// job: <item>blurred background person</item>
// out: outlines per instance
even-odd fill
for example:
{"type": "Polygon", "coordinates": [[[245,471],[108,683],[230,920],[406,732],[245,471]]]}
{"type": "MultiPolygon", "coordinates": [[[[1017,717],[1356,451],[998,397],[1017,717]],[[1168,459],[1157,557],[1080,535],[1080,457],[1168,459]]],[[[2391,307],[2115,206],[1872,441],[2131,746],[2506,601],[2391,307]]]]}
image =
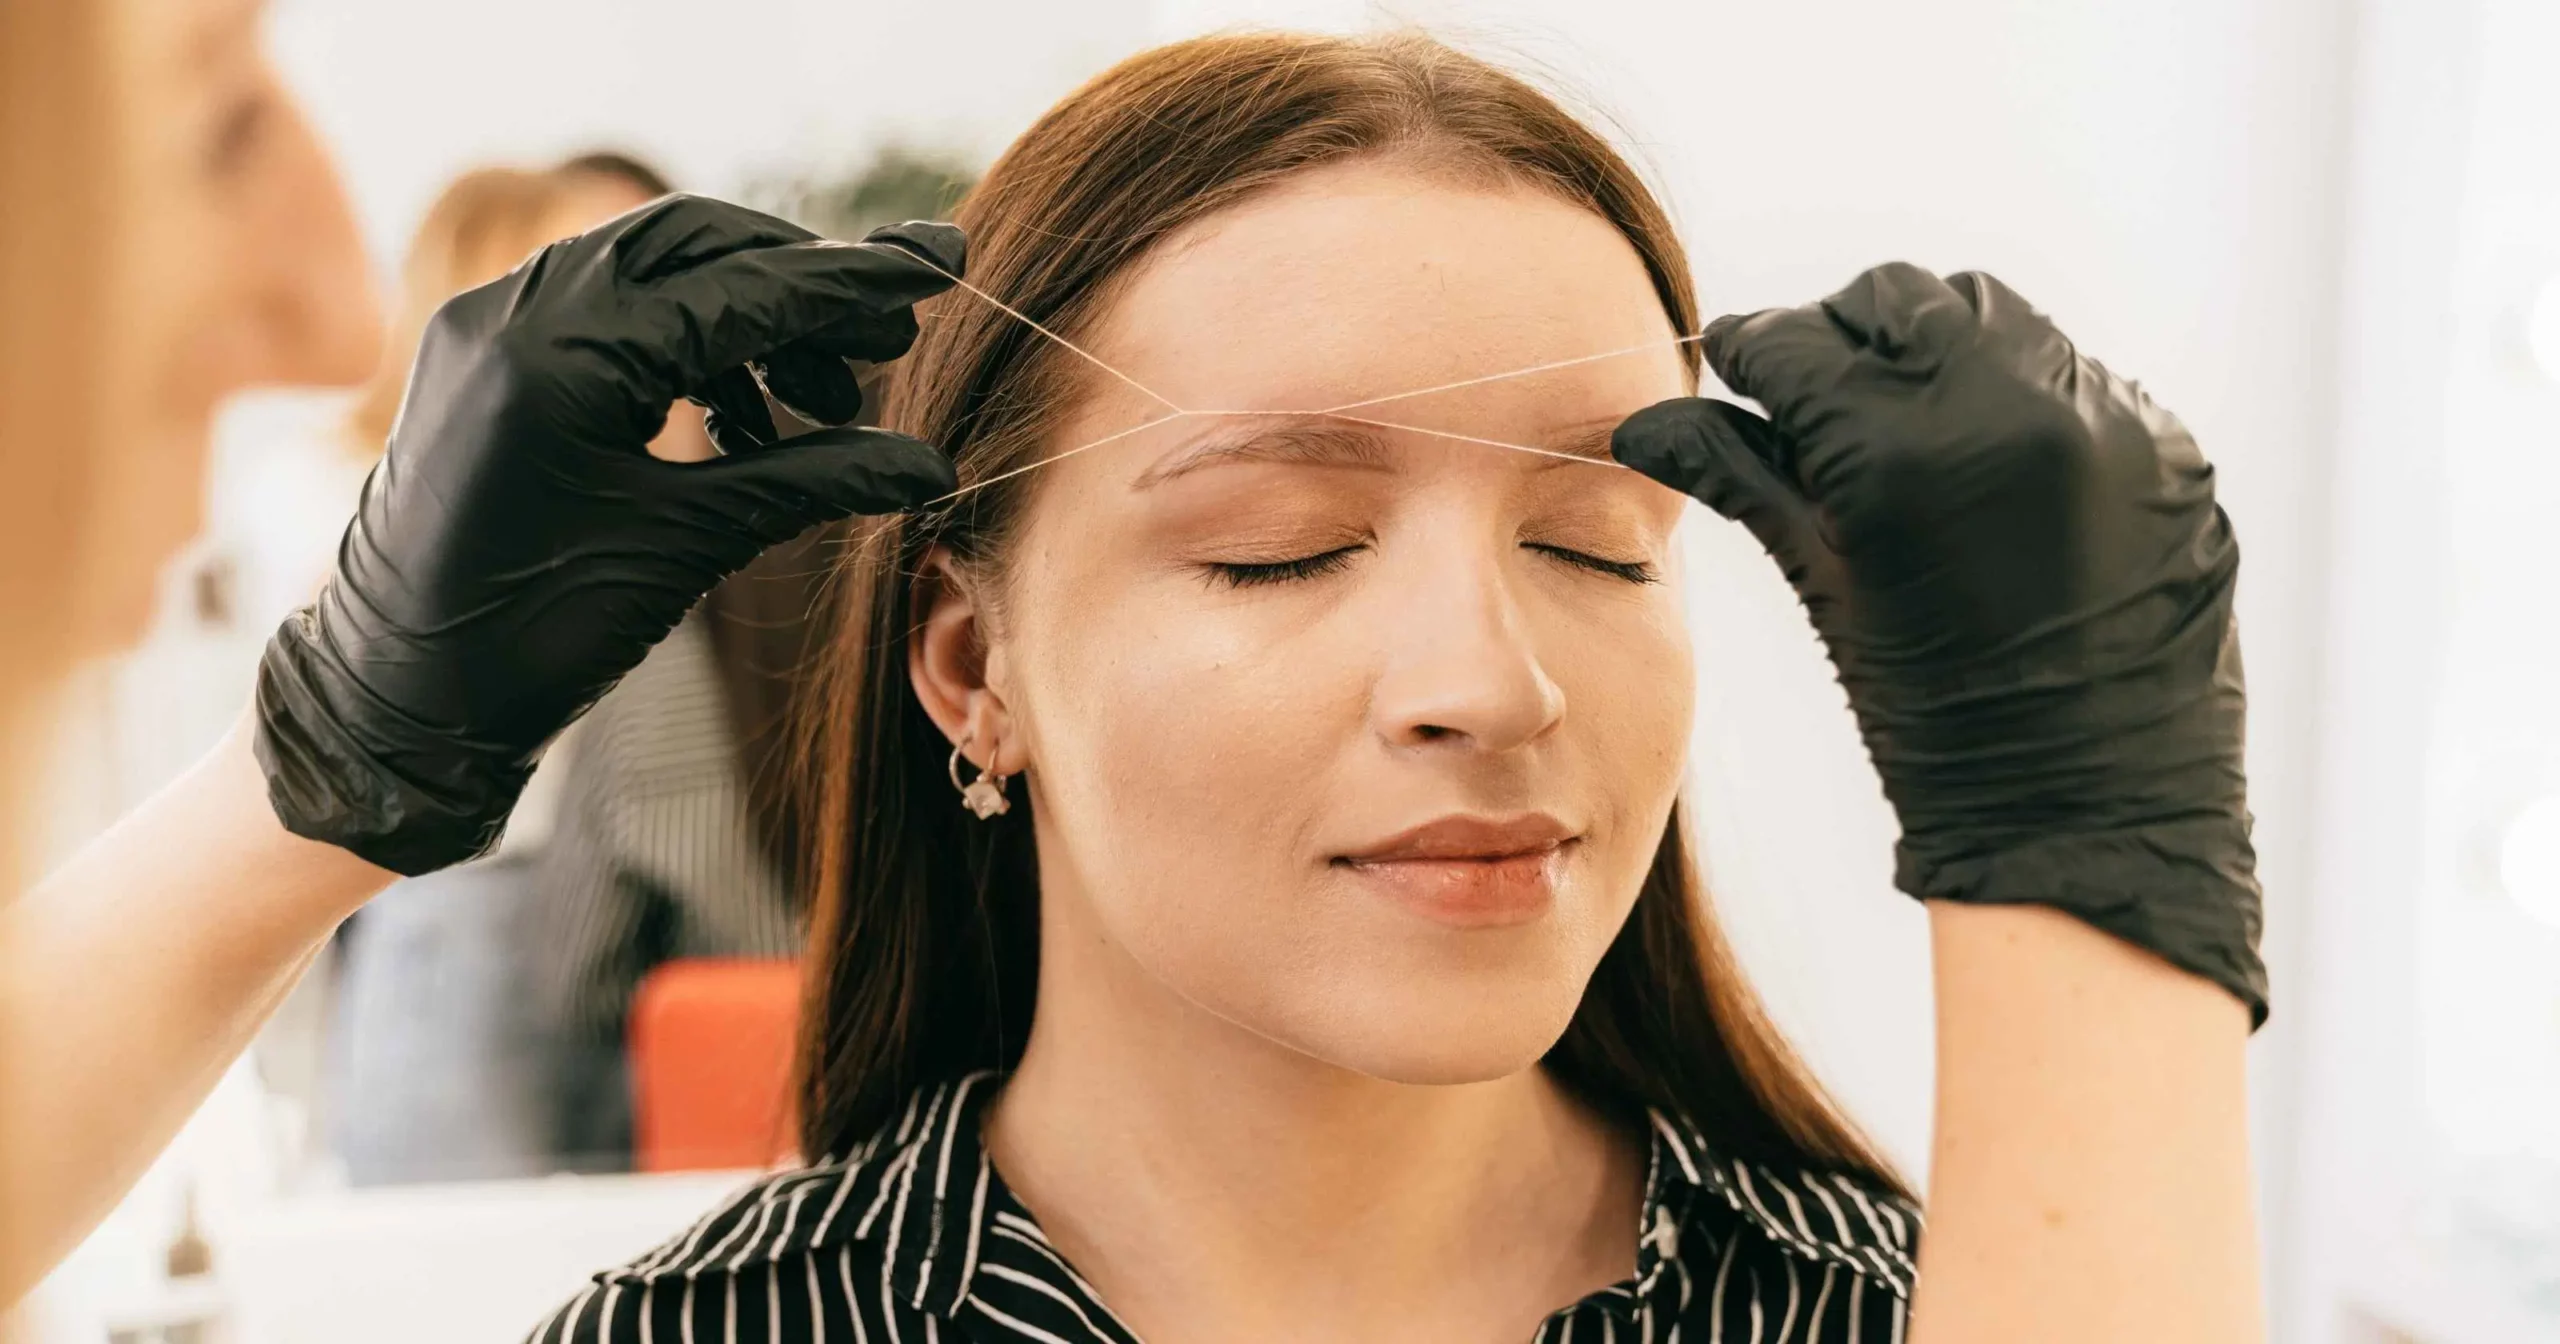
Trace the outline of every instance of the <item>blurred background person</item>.
{"type": "MultiPolygon", "coordinates": [[[[806,656],[832,531],[823,528],[777,549],[727,582],[548,750],[494,858],[395,885],[349,922],[336,998],[326,1111],[332,1147],[355,1184],[625,1169],[632,1159],[634,1121],[628,1031],[633,996],[656,968],[677,960],[746,958],[780,963],[797,952],[806,913],[787,876],[797,837],[787,773],[783,710],[806,656]]],[[[379,446],[400,403],[419,329],[442,299],[502,273],[540,242],[579,231],[674,189],[654,168],[626,153],[589,151],[544,172],[497,168],[466,173],[437,200],[412,247],[393,352],[348,417],[351,444],[379,446]]],[[[852,240],[888,221],[944,217],[970,180],[949,158],[892,146],[855,171],[767,188],[775,210],[827,236],[852,240]]],[[[680,462],[712,456],[699,407],[680,402],[650,452],[680,462]]]]}
{"type": "MultiPolygon", "coordinates": [[[[382,320],[342,186],[264,52],[258,5],[235,3],[27,3],[0,5],[0,167],[11,203],[0,215],[0,399],[0,624],[0,899],[11,903],[0,926],[0,1071],[0,1287],[9,1300],[142,1168],[291,980],[201,954],[201,929],[155,945],[153,928],[127,926],[123,892],[30,911],[21,893],[34,856],[25,826],[59,686],[71,665],[130,642],[143,630],[160,567],[196,530],[204,502],[207,429],[218,405],[247,386],[354,384],[378,357],[382,320]],[[47,1061],[80,1061],[93,1071],[74,1080],[41,1071],[47,1061]],[[51,967],[90,983],[60,1001],[51,967]],[[167,979],[170,987],[127,997],[118,988],[167,979]],[[118,1079],[148,1080],[141,1095],[119,1088],[118,1079]]],[[[310,857],[344,876],[364,866],[311,848],[310,857]]],[[[211,881],[192,892],[218,910],[230,893],[211,881]]]]}
{"type": "Polygon", "coordinates": [[[383,321],[343,189],[299,109],[283,91],[259,41],[257,5],[25,3],[0,9],[0,98],[6,98],[0,157],[11,203],[0,224],[0,434],[11,472],[0,612],[9,634],[0,664],[13,752],[41,751],[45,736],[23,718],[35,688],[52,686],[70,662],[130,643],[144,628],[161,564],[196,532],[205,499],[205,433],[218,405],[245,387],[353,384],[374,365],[383,321]]]}
{"type": "MultiPolygon", "coordinates": [[[[260,383],[351,383],[378,359],[380,327],[343,197],[258,44],[263,7],[245,0],[122,0],[110,5],[11,4],[0,42],[12,200],[62,201],[61,224],[10,229],[9,342],[12,411],[5,444],[31,510],[25,585],[11,590],[11,760],[14,783],[41,748],[29,695],[76,659],[131,639],[149,606],[152,574],[196,525],[212,410],[229,394],[260,383]]],[[[351,911],[388,882],[389,870],[286,829],[260,756],[279,748],[250,721],[151,800],[22,894],[13,815],[11,898],[0,914],[0,1187],[0,1298],[12,1299],[77,1239],[154,1158],[351,911]]],[[[948,284],[897,248],[812,250],[804,232],[719,202],[685,201],[626,228],[670,247],[659,262],[701,281],[680,293],[627,293],[638,281],[614,269],[576,271],[571,326],[593,341],[632,336],[594,304],[602,288],[647,310],[635,373],[589,453],[619,452],[632,425],[660,429],[666,403],[707,383],[747,377],[740,360],[792,354],[824,385],[836,341],[888,352],[910,297],[948,284]],[[673,327],[719,330],[720,340],[670,350],[646,341],[673,327]],[[850,338],[817,331],[838,320],[858,324],[850,338]]],[[[904,507],[948,477],[929,445],[859,429],[772,446],[769,428],[736,430],[768,453],[680,467],[641,456],[618,466],[627,553],[679,556],[655,605],[590,613],[571,686],[505,672],[522,641],[494,641],[477,656],[499,702],[532,698],[546,707],[527,754],[663,637],[687,604],[772,542],[850,510],[904,507]],[[645,480],[656,490],[654,507],[626,493],[645,480]]],[[[412,873],[465,857],[504,820],[504,809],[472,811],[435,861],[382,858],[412,873]]],[[[343,554],[379,547],[414,520],[433,531],[437,512],[384,503],[343,554]]],[[[467,473],[493,434],[481,426],[422,435],[459,444],[431,461],[467,473]]],[[[507,529],[483,519],[481,535],[440,538],[467,553],[488,553],[507,529]]],[[[530,757],[507,748],[499,782],[512,803],[530,757]]],[[[616,173],[592,161],[562,179],[589,190],[616,173]]],[[[322,601],[343,616],[344,563],[322,601]]],[[[468,729],[430,734],[458,749],[468,729]]],[[[392,809],[414,822],[422,802],[392,809]]]]}

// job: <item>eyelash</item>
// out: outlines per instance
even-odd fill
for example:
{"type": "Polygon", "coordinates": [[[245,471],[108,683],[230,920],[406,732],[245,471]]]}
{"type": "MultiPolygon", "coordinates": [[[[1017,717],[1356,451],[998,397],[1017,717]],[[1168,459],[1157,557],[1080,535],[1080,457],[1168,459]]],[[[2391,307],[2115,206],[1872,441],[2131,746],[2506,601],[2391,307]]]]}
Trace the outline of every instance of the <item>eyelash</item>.
{"type": "Polygon", "coordinates": [[[1651,565],[1641,562],[1612,561],[1559,547],[1527,542],[1527,548],[1577,567],[1586,569],[1630,583],[1642,585],[1658,582],[1659,575],[1651,565]]]}
{"type": "Polygon", "coordinates": [[[1330,551],[1290,560],[1264,563],[1213,563],[1207,567],[1216,579],[1232,589],[1307,579],[1332,573],[1342,568],[1362,546],[1346,546],[1330,551]]]}
{"type": "MultiPolygon", "coordinates": [[[[1207,567],[1215,578],[1232,589],[1309,579],[1337,572],[1362,547],[1352,546],[1290,560],[1260,563],[1214,563],[1207,567]]],[[[1659,581],[1654,568],[1641,562],[1609,561],[1564,548],[1531,543],[1526,548],[1574,566],[1634,584],[1650,584],[1659,581]]]]}

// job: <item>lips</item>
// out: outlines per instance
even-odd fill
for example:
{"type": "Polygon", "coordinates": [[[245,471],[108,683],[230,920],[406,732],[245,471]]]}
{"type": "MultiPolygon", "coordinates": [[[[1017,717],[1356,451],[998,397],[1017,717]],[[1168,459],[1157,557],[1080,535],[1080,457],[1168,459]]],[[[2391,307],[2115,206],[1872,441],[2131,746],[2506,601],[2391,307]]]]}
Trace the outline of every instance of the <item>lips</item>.
{"type": "Polygon", "coordinates": [[[1553,905],[1559,869],[1579,837],[1575,830],[1549,815],[1535,814],[1513,818],[1449,817],[1423,824],[1333,860],[1368,888],[1437,923],[1460,928],[1500,927],[1533,921],[1553,905]]]}
{"type": "Polygon", "coordinates": [[[1342,858],[1353,865],[1415,861],[1499,861],[1553,850],[1575,837],[1575,832],[1557,819],[1542,813],[1507,819],[1453,816],[1420,825],[1342,858]]]}

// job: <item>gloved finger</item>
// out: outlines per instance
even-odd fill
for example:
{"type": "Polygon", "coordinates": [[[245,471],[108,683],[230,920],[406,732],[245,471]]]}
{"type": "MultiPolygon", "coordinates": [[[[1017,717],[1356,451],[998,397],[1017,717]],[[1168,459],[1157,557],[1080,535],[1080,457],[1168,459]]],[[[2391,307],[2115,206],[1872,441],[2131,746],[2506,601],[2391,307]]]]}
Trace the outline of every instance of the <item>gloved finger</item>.
{"type": "Polygon", "coordinates": [[[2031,367],[2048,379],[2067,377],[2079,354],[2067,336],[2041,311],[1996,277],[1984,272],[1967,271],[1948,276],[1948,285],[1977,315],[1977,324],[1984,329],[2007,333],[2034,357],[2031,367]]]}
{"type": "Polygon", "coordinates": [[[775,350],[756,363],[763,386],[773,399],[803,421],[820,426],[839,426],[852,423],[861,413],[863,397],[852,370],[841,357],[804,340],[775,350]]]}
{"type": "MultiPolygon", "coordinates": [[[[810,335],[806,341],[838,356],[878,364],[906,355],[920,332],[912,305],[877,314],[857,314],[810,335]]],[[[910,252],[952,278],[965,274],[967,251],[965,234],[955,225],[929,221],[908,221],[875,228],[862,241],[891,246],[910,252]]]]}
{"type": "Polygon", "coordinates": [[[744,250],[807,243],[818,235],[790,222],[715,198],[679,193],[659,199],[592,232],[606,248],[615,274],[627,283],[646,285],[744,250]]]}
{"type": "Polygon", "coordinates": [[[1946,277],[1949,289],[1971,308],[1985,325],[2008,325],[2022,319],[2049,326],[2051,321],[2029,301],[1996,277],[1982,271],[1962,271],[1946,277]]]}
{"type": "Polygon", "coordinates": [[[866,234],[862,242],[891,245],[911,251],[952,278],[966,275],[967,246],[965,234],[958,226],[943,222],[911,220],[879,227],[866,234]]]}
{"type": "Polygon", "coordinates": [[[1613,432],[1612,451],[1617,461],[1700,501],[1721,515],[1746,526],[1794,582],[1827,546],[1816,509],[1789,481],[1781,464],[1787,455],[1777,430],[1767,421],[1731,403],[1699,398],[1674,398],[1635,412],[1613,432]]]}
{"type": "Polygon", "coordinates": [[[1906,262],[1891,262],[1868,269],[1820,304],[1832,319],[1867,349],[1888,360],[1930,363],[1958,346],[1979,323],[1975,307],[1945,281],[1926,269],[1906,262]]]}
{"type": "Polygon", "coordinates": [[[688,476],[670,492],[756,539],[760,548],[784,541],[815,525],[849,516],[899,512],[938,498],[958,487],[950,459],[932,444],[883,429],[825,429],[792,438],[758,453],[698,463],[660,465],[688,476]]]}
{"type": "Polygon", "coordinates": [[[706,407],[705,430],[721,453],[731,456],[753,454],[776,440],[778,435],[762,391],[748,369],[741,365],[721,372],[688,395],[690,399],[706,407]]]}
{"type": "Polygon", "coordinates": [[[1781,425],[1798,425],[1816,408],[1819,399],[1841,385],[1859,357],[1859,348],[1818,304],[1717,318],[1704,328],[1702,344],[1705,361],[1730,390],[1760,402],[1781,425]]]}
{"type": "Polygon", "coordinates": [[[705,383],[712,374],[757,358],[856,315],[883,315],[950,288],[952,281],[904,248],[884,243],[851,244],[815,242],[741,250],[671,277],[633,299],[634,316],[644,329],[669,333],[669,340],[636,345],[630,353],[676,387],[705,383]]]}
{"type": "Polygon", "coordinates": [[[840,358],[879,363],[902,357],[912,346],[920,330],[912,306],[880,314],[856,314],[803,338],[798,344],[809,346],[840,358]]]}

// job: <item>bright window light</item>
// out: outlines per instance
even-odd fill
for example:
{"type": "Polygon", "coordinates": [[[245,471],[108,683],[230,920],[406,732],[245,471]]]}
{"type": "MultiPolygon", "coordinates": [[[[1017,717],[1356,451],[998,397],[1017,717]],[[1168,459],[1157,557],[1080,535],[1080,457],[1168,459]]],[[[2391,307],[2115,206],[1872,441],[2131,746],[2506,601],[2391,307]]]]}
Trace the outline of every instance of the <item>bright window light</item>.
{"type": "Polygon", "coordinates": [[[2534,360],[2545,377],[2560,383],[2560,275],[2553,275],[2542,284],[2530,309],[2527,327],[2527,338],[2534,360]]]}
{"type": "Polygon", "coordinates": [[[2507,893],[2522,909],[2544,923],[2560,928],[2560,793],[2538,798],[2521,809],[2507,826],[2500,848],[2499,876],[2507,893]]]}

